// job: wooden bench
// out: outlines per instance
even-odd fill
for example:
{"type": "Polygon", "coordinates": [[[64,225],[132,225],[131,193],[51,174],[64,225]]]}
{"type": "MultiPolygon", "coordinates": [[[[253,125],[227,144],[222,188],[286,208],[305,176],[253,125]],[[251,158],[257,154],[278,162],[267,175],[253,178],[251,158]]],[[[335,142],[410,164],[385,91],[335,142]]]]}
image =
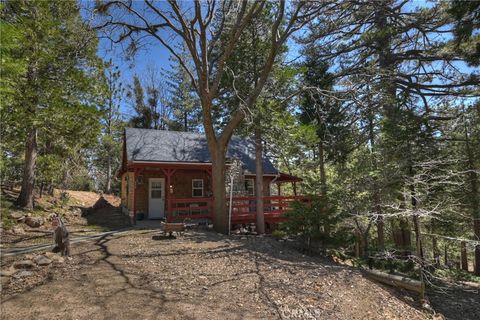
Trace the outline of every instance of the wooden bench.
{"type": "Polygon", "coordinates": [[[182,235],[186,228],[185,224],[183,223],[166,223],[162,222],[162,224],[163,230],[165,234],[169,233],[170,238],[171,237],[173,233],[174,232],[176,232],[178,234],[182,235]]]}

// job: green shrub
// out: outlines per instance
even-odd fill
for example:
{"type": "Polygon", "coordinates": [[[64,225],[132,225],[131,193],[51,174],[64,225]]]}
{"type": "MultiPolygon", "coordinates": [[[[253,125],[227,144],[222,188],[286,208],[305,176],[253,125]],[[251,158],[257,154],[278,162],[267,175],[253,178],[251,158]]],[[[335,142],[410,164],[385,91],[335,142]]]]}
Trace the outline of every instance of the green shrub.
{"type": "Polygon", "coordinates": [[[272,236],[278,239],[281,239],[286,237],[287,235],[288,234],[284,231],[279,229],[277,229],[272,232],[272,236]]]}
{"type": "Polygon", "coordinates": [[[346,229],[339,227],[339,223],[343,217],[337,214],[334,207],[328,207],[322,197],[314,196],[310,205],[299,202],[295,202],[291,203],[292,210],[285,214],[286,220],[279,227],[289,235],[299,236],[305,239],[312,239],[319,240],[329,244],[344,244],[348,238],[346,229]]]}

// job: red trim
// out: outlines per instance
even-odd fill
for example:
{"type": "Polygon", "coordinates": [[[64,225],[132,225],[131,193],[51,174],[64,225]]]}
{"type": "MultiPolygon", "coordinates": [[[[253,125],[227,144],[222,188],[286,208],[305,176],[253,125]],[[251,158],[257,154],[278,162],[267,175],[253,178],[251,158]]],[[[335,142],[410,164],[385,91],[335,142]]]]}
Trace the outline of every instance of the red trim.
{"type": "Polygon", "coordinates": [[[134,171],[133,188],[133,224],[136,224],[136,217],[137,219],[136,212],[136,199],[137,181],[137,170],[134,171]]]}
{"type": "MultiPolygon", "coordinates": [[[[171,198],[168,200],[170,209],[166,220],[170,222],[179,221],[186,219],[214,219],[212,207],[214,198],[202,197],[204,198],[171,198]],[[198,206],[192,207],[188,206],[195,203],[198,206]]],[[[312,200],[306,196],[267,196],[262,198],[264,199],[264,208],[265,222],[272,223],[280,222],[284,220],[284,214],[290,210],[290,203],[294,201],[298,201],[309,204],[312,200]]],[[[247,196],[245,197],[234,197],[232,200],[232,224],[254,223],[256,220],[256,201],[254,196],[247,196]]],[[[225,212],[227,212],[227,207],[225,212]]]]}
{"type": "Polygon", "coordinates": [[[275,183],[280,184],[278,183],[291,182],[299,182],[303,181],[303,179],[295,176],[284,173],[279,173],[279,176],[275,179],[275,183]]]}

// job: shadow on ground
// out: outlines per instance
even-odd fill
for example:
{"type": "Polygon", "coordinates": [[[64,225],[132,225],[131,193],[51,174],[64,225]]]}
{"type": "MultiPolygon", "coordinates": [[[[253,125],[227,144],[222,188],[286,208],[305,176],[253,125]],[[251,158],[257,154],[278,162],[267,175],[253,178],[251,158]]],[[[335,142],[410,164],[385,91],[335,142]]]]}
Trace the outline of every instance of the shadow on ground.
{"type": "Polygon", "coordinates": [[[114,206],[107,201],[101,196],[91,208],[82,208],[82,214],[86,217],[88,225],[95,225],[100,227],[104,230],[116,230],[124,228],[130,226],[130,218],[121,211],[120,207],[114,206]]]}

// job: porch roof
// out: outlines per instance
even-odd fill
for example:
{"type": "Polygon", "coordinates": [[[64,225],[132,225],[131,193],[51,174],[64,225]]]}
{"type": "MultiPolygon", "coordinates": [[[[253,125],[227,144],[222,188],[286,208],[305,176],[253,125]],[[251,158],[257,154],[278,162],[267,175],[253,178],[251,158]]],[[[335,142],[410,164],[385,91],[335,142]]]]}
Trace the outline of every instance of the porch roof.
{"type": "MultiPolygon", "coordinates": [[[[211,160],[205,135],[197,133],[146,129],[131,128],[125,128],[126,157],[128,162],[177,163],[199,163],[210,164],[211,160]]],[[[227,158],[235,158],[241,161],[244,169],[248,173],[255,173],[255,145],[252,139],[243,139],[239,137],[232,137],[227,152],[227,158]]],[[[263,160],[263,166],[264,174],[277,174],[278,172],[266,156],[263,160]]]]}

